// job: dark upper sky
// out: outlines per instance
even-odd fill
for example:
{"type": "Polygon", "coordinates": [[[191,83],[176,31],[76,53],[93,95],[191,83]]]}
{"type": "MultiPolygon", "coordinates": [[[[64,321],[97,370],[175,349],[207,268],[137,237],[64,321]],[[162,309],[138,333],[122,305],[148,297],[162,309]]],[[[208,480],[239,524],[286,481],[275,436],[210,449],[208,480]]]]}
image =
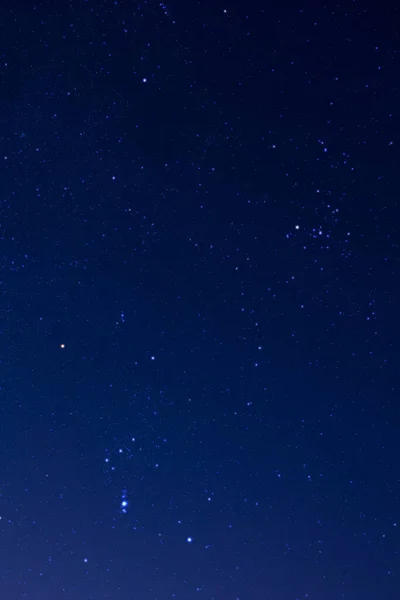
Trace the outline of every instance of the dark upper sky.
{"type": "Polygon", "coordinates": [[[1,258],[0,503],[0,598],[6,600],[396,600],[400,590],[399,359],[399,222],[400,65],[399,12],[355,2],[262,3],[178,0],[71,2],[8,3],[1,10],[0,69],[1,258]]]}

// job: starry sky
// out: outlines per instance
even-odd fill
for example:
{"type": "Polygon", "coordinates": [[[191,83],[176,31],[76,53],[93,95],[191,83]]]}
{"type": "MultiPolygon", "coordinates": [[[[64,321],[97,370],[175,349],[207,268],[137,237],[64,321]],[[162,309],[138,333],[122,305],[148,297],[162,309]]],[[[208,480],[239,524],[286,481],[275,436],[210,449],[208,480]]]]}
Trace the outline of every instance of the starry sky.
{"type": "Polygon", "coordinates": [[[0,283],[0,597],[9,600],[395,600],[400,594],[399,371],[399,221],[398,195],[400,72],[399,10],[348,1],[263,3],[192,0],[83,0],[25,3],[15,0],[2,7],[0,57],[1,270],[0,283]]]}

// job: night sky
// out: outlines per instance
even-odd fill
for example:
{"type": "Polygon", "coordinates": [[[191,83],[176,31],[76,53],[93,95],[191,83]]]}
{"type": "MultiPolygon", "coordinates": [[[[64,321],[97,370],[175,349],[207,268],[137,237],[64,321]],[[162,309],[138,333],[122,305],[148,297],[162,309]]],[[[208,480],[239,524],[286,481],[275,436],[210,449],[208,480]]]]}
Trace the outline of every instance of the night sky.
{"type": "Polygon", "coordinates": [[[0,236],[0,598],[6,600],[396,600],[400,597],[400,384],[399,380],[400,226],[399,193],[400,11],[346,0],[333,3],[180,0],[3,2],[0,29],[0,236]]]}

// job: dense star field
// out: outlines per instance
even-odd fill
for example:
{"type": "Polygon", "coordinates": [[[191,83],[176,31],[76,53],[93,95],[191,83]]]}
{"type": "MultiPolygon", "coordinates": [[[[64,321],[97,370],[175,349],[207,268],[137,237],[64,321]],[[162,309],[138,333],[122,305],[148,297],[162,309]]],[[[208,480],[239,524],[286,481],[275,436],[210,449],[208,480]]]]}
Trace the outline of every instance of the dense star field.
{"type": "Polygon", "coordinates": [[[0,237],[0,519],[0,599],[13,600],[397,600],[400,596],[400,392],[399,382],[400,225],[399,194],[400,70],[399,9],[347,0],[333,3],[181,0],[168,1],[88,0],[21,2],[4,2],[0,22],[0,237]]]}

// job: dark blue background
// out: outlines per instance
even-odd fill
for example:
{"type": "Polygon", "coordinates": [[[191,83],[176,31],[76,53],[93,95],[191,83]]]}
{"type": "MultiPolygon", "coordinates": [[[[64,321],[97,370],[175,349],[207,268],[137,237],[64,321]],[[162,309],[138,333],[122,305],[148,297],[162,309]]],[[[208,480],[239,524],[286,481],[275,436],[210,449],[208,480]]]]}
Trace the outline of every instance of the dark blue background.
{"type": "Polygon", "coordinates": [[[321,600],[394,600],[399,594],[399,238],[398,179],[399,149],[399,12],[355,3],[261,3],[84,1],[5,4],[1,12],[0,100],[1,368],[0,439],[0,596],[9,600],[168,600],[321,600]]]}

